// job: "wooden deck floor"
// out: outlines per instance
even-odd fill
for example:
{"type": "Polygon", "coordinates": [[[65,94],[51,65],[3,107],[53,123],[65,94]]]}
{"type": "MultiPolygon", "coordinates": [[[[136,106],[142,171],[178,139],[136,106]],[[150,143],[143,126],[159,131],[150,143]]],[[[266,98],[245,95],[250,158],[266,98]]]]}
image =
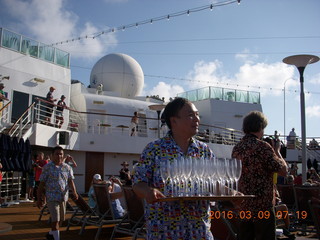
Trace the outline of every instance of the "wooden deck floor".
{"type": "MultiPolygon", "coordinates": [[[[0,222],[4,222],[12,225],[12,231],[4,233],[0,233],[0,240],[42,240],[46,239],[45,235],[50,229],[48,222],[48,215],[42,217],[42,221],[38,221],[39,215],[39,209],[35,205],[35,203],[22,203],[4,208],[0,208],[0,222]]],[[[86,230],[82,235],[78,235],[80,228],[79,226],[71,226],[69,232],[65,231],[66,227],[65,223],[61,228],[61,234],[60,232],[61,239],[66,240],[93,240],[97,231],[97,227],[91,226],[86,227],[86,230]]],[[[109,226],[104,226],[101,232],[99,239],[110,239],[114,224],[109,226]]],[[[128,240],[132,237],[123,236],[119,235],[114,239],[128,240]]]]}
{"type": "MultiPolygon", "coordinates": [[[[50,229],[48,222],[48,215],[42,217],[42,221],[38,221],[39,215],[39,208],[35,207],[35,203],[29,203],[21,203],[17,205],[12,205],[9,207],[4,208],[0,208],[0,223],[4,222],[12,225],[12,230],[8,232],[4,233],[0,233],[0,240],[46,240],[45,235],[50,229]]],[[[65,225],[61,228],[61,240],[93,240],[97,231],[97,227],[91,226],[86,227],[86,231],[81,235],[79,235],[80,226],[72,226],[68,232],[65,231],[66,228],[65,225]]],[[[108,226],[104,226],[101,232],[99,239],[109,240],[111,236],[114,224],[108,226]]],[[[316,234],[310,234],[307,236],[296,236],[296,240],[312,240],[318,239],[316,234]]],[[[132,238],[127,236],[121,235],[117,235],[116,240],[128,240],[132,238]]]]}

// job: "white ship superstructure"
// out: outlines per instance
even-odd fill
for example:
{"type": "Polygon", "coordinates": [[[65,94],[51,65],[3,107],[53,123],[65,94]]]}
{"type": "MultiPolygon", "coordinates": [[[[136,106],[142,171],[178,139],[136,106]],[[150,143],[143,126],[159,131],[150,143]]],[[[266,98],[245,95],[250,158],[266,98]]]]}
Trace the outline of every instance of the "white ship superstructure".
{"type": "MultiPolygon", "coordinates": [[[[79,165],[74,169],[76,185],[80,193],[86,192],[90,185],[93,174],[98,173],[106,178],[111,175],[118,175],[123,161],[128,161],[131,168],[138,159],[146,144],[165,134],[167,129],[162,126],[160,118],[161,112],[166,103],[157,96],[139,96],[143,87],[144,81],[143,71],[138,63],[130,56],[118,53],[108,55],[100,59],[92,69],[89,87],[84,86],[80,81],[71,80],[70,65],[70,57],[68,53],[17,34],[1,28],[0,61],[0,73],[3,77],[8,76],[10,80],[2,79],[5,86],[5,91],[10,102],[5,102],[5,106],[2,110],[2,119],[1,123],[2,131],[13,136],[30,140],[33,151],[41,151],[49,155],[52,147],[60,145],[66,149],[66,153],[71,154],[79,165]],[[54,97],[59,99],[61,95],[66,95],[66,103],[69,108],[62,111],[65,121],[61,128],[55,127],[55,108],[50,122],[46,121],[47,104],[44,99],[51,86],[55,87],[54,97]],[[131,118],[134,112],[138,113],[139,120],[137,133],[131,137],[131,118]]],[[[197,138],[207,142],[217,157],[229,157],[234,143],[240,139],[242,118],[250,111],[255,110],[262,111],[259,93],[212,87],[208,87],[180,94],[194,102],[200,113],[201,121],[200,131],[197,138]]]]}

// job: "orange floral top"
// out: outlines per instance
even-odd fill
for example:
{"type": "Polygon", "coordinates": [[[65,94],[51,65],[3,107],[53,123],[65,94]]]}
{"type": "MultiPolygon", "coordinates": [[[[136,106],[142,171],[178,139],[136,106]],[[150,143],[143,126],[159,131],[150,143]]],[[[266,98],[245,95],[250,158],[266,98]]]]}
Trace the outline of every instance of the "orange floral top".
{"type": "Polygon", "coordinates": [[[274,151],[270,144],[257,138],[255,135],[247,134],[242,139],[233,149],[232,157],[242,160],[242,171],[239,183],[239,191],[246,195],[254,195],[257,197],[243,201],[241,205],[241,210],[251,215],[246,219],[255,221],[259,219],[258,215],[259,211],[270,211],[274,205],[275,189],[273,182],[273,173],[278,171],[283,167],[283,163],[274,151]]]}

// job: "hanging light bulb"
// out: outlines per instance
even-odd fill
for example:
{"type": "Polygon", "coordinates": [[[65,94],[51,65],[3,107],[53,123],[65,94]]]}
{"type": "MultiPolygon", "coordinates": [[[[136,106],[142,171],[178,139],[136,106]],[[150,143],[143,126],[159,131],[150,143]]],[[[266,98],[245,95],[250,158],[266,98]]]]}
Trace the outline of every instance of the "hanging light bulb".
{"type": "Polygon", "coordinates": [[[122,29],[122,31],[125,31],[125,26],[123,26],[122,29]]]}
{"type": "Polygon", "coordinates": [[[190,10],[188,10],[187,13],[188,17],[190,14],[190,10]]]}
{"type": "Polygon", "coordinates": [[[170,15],[168,15],[167,18],[168,22],[170,19],[170,15]]]}
{"type": "Polygon", "coordinates": [[[138,23],[135,24],[136,28],[138,28],[138,23]]]}
{"type": "Polygon", "coordinates": [[[150,22],[151,25],[153,23],[153,19],[151,19],[150,22]]]}
{"type": "Polygon", "coordinates": [[[240,5],[240,1],[242,0],[237,0],[238,4],[239,5],[240,5]]]}
{"type": "Polygon", "coordinates": [[[213,9],[213,4],[211,4],[210,7],[210,11],[214,10],[213,9]]]}

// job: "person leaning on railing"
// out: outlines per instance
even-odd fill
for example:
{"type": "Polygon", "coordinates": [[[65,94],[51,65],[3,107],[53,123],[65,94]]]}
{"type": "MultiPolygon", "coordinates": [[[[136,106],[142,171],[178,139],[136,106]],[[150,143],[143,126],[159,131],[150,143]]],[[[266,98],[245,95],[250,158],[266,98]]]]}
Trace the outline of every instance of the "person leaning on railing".
{"type": "Polygon", "coordinates": [[[46,96],[46,101],[49,103],[46,103],[46,123],[47,125],[51,125],[51,118],[54,106],[54,102],[58,100],[53,98],[53,93],[55,89],[54,87],[50,87],[49,91],[46,96]]]}

